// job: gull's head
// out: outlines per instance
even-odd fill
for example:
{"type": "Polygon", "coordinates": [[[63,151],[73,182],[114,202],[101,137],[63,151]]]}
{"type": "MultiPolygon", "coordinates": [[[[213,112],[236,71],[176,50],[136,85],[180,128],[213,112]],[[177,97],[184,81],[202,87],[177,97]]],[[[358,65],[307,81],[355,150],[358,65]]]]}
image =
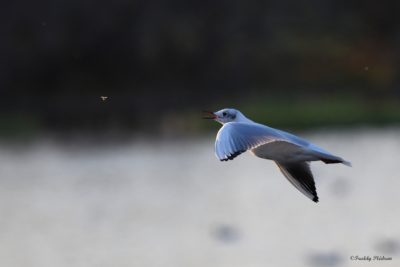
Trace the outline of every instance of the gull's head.
{"type": "Polygon", "coordinates": [[[206,115],[206,116],[202,118],[207,119],[212,119],[222,124],[224,124],[230,122],[246,122],[250,121],[239,111],[235,109],[231,108],[226,108],[215,112],[205,111],[206,115]]]}

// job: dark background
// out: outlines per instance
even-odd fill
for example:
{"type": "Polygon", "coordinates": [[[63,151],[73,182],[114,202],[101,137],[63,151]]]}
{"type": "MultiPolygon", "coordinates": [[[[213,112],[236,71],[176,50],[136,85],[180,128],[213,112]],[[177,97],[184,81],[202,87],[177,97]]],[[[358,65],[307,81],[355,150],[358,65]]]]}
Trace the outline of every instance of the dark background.
{"type": "Polygon", "coordinates": [[[1,3],[0,82],[0,132],[2,136],[28,135],[45,131],[66,133],[73,132],[135,131],[142,132],[185,131],[192,132],[202,128],[203,122],[199,119],[201,109],[220,109],[226,107],[236,107],[255,118],[275,126],[296,127],[309,127],[329,125],[390,124],[400,122],[399,54],[400,44],[399,3],[395,1],[183,1],[129,1],[125,0],[107,1],[55,1],[10,1],[1,3]],[[100,96],[109,96],[106,101],[101,101],[100,96]]]}

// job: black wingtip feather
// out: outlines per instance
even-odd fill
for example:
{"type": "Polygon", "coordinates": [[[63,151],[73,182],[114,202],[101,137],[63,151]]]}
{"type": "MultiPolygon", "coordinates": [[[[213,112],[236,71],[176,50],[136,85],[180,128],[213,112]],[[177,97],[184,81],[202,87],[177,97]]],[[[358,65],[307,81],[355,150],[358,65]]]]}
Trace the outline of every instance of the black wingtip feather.
{"type": "Polygon", "coordinates": [[[313,176],[307,162],[299,163],[284,163],[276,162],[278,166],[284,175],[288,180],[290,182],[299,190],[311,200],[317,203],[319,200],[317,193],[313,176]]]}
{"type": "Polygon", "coordinates": [[[243,151],[239,151],[232,153],[234,154],[230,154],[226,157],[228,158],[221,159],[221,161],[225,161],[232,160],[238,156],[239,155],[245,152],[245,150],[241,150],[243,151]]]}
{"type": "Polygon", "coordinates": [[[321,162],[322,161],[326,164],[332,164],[339,163],[343,163],[343,160],[341,159],[333,159],[321,158],[321,162]]]}

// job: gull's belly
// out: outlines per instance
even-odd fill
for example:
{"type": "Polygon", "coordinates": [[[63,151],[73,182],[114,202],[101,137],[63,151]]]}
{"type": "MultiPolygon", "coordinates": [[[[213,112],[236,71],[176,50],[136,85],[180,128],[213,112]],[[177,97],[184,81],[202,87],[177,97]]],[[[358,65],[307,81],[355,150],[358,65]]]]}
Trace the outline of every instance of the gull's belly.
{"type": "Polygon", "coordinates": [[[270,143],[265,144],[251,150],[254,155],[261,158],[273,160],[281,162],[306,161],[312,161],[318,159],[306,148],[293,144],[283,141],[275,141],[270,143]]]}

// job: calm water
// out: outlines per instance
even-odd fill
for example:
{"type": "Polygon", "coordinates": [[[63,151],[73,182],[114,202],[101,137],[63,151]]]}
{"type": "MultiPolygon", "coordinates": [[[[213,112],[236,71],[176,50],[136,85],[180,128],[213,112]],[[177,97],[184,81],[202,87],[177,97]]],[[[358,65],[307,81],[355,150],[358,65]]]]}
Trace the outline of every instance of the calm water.
{"type": "Polygon", "coordinates": [[[91,266],[185,267],[224,266],[228,267],[261,266],[400,266],[400,178],[398,173],[400,144],[400,129],[375,130],[361,129],[350,131],[322,132],[309,133],[303,136],[332,152],[352,161],[353,167],[312,163],[321,203],[315,204],[295,190],[284,178],[273,163],[245,154],[230,162],[220,163],[213,155],[213,136],[189,141],[135,141],[114,146],[106,145],[70,145],[41,141],[24,148],[2,145],[0,151],[0,266],[36,267],[91,266]],[[352,262],[349,257],[378,256],[393,257],[391,261],[352,262]]]}

